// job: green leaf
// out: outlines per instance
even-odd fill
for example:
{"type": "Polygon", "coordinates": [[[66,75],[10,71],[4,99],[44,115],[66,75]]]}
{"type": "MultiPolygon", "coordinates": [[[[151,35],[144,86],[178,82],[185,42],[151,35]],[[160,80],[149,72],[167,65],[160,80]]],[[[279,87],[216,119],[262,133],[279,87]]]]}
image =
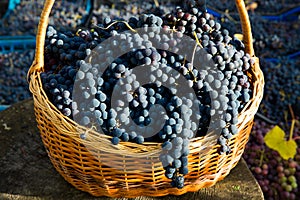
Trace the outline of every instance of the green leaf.
{"type": "Polygon", "coordinates": [[[288,160],[290,158],[294,158],[294,157],[296,154],[297,149],[297,145],[295,141],[293,140],[289,140],[287,141],[283,141],[283,142],[279,144],[279,150],[277,150],[282,158],[288,160]]]}
{"type": "Polygon", "coordinates": [[[297,145],[295,141],[293,140],[286,141],[285,136],[285,132],[277,125],[272,129],[265,135],[264,140],[267,146],[272,149],[278,151],[281,157],[286,160],[290,158],[293,158],[296,154],[297,145]]]}
{"type": "Polygon", "coordinates": [[[272,129],[265,135],[264,140],[267,146],[272,149],[277,150],[278,150],[280,143],[283,143],[281,142],[285,141],[285,133],[280,127],[276,125],[273,129],[272,129]]]}

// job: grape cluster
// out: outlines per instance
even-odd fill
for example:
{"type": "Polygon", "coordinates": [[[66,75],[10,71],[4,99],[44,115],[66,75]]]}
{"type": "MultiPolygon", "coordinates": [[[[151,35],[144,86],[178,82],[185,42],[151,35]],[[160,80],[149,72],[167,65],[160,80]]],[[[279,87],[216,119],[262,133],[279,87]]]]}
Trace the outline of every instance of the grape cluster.
{"type": "Polygon", "coordinates": [[[268,58],[273,58],[286,56],[294,53],[299,51],[300,42],[296,39],[299,34],[299,30],[300,24],[299,20],[294,22],[276,21],[271,21],[265,20],[258,16],[252,16],[251,20],[259,22],[253,27],[254,43],[254,47],[256,52],[264,57],[268,58]],[[284,30],[289,30],[289,32],[283,31],[284,30]]]}
{"type": "Polygon", "coordinates": [[[41,73],[41,77],[44,89],[48,93],[48,97],[65,116],[72,117],[72,95],[73,87],[77,72],[80,66],[79,61],[84,58],[91,53],[91,49],[98,45],[97,38],[96,39],[97,33],[95,32],[91,32],[88,30],[79,29],[75,34],[69,31],[65,32],[59,32],[50,25],[47,30],[45,44],[45,51],[44,55],[45,63],[44,70],[45,68],[45,73],[41,73]]]}
{"type": "MultiPolygon", "coordinates": [[[[156,49],[147,38],[154,36],[153,31],[148,34],[143,34],[143,38],[136,34],[132,37],[125,33],[120,33],[114,32],[119,39],[113,40],[108,44],[101,44],[97,47],[99,55],[90,57],[96,60],[90,64],[85,62],[81,62],[81,67],[77,74],[79,79],[76,83],[79,87],[79,94],[83,94],[83,98],[74,98],[77,109],[74,117],[78,119],[83,125],[88,126],[95,123],[102,127],[96,128],[103,130],[105,134],[112,136],[112,143],[117,144],[121,141],[131,141],[140,144],[145,142],[162,141],[163,152],[160,158],[166,170],[172,167],[172,172],[166,173],[166,176],[173,179],[173,185],[183,188],[183,183],[177,183],[181,178],[178,179],[177,173],[187,173],[187,156],[189,152],[188,144],[193,135],[193,131],[197,131],[197,122],[191,122],[190,118],[193,113],[193,102],[185,97],[181,98],[174,95],[179,87],[175,84],[180,75],[179,71],[171,73],[172,68],[168,64],[167,57],[167,52],[156,49]],[[122,43],[122,47],[131,46],[132,48],[144,46],[144,48],[131,51],[121,56],[114,61],[112,53],[108,51],[115,46],[117,42],[122,43]],[[141,72],[137,72],[136,66],[148,66],[150,77],[145,68],[141,72]],[[116,101],[113,100],[113,92],[119,94],[126,93],[116,101]],[[101,61],[101,56],[108,61],[113,61],[111,64],[107,63],[101,61]],[[100,70],[109,64],[109,66],[102,74],[100,70]],[[161,112],[161,107],[166,108],[166,113],[161,112]],[[161,123],[162,118],[165,122],[161,123]],[[171,87],[165,87],[166,84],[171,87]],[[85,102],[82,106],[81,102],[85,102]],[[156,124],[151,126],[148,124],[156,124]],[[167,166],[172,163],[172,166],[167,166]]],[[[145,24],[152,27],[158,27],[163,22],[153,15],[142,15],[135,26],[146,27],[145,24]]],[[[160,40],[154,39],[154,42],[160,40]]]]}
{"type": "MultiPolygon", "coordinates": [[[[44,1],[19,0],[20,2],[13,11],[11,11],[6,19],[1,19],[0,28],[0,35],[36,35],[37,28],[40,18],[40,14],[43,8],[44,1]]],[[[86,1],[77,2],[76,4],[72,1],[65,0],[63,1],[56,1],[51,12],[51,20],[54,25],[59,29],[61,27],[68,27],[75,28],[79,25],[83,23],[83,21],[88,14],[83,3],[86,1]]]]}
{"type": "MultiPolygon", "coordinates": [[[[288,106],[291,105],[296,111],[300,110],[299,104],[300,100],[300,69],[296,67],[300,64],[300,60],[291,60],[281,59],[280,62],[268,62],[267,60],[261,59],[262,71],[264,72],[266,81],[265,88],[265,96],[259,109],[261,113],[262,113],[277,123],[285,121],[285,114],[284,112],[288,110],[288,106]]],[[[295,112],[295,115],[299,117],[299,112],[295,112]]]]}
{"type": "MultiPolygon", "coordinates": [[[[249,102],[251,94],[249,89],[250,85],[248,78],[243,71],[247,71],[253,63],[249,55],[244,53],[244,47],[242,43],[235,38],[233,39],[229,36],[229,32],[225,29],[221,29],[221,25],[210,17],[208,13],[202,12],[194,6],[198,2],[192,1],[187,1],[187,5],[189,12],[184,12],[183,8],[178,8],[175,13],[167,14],[165,18],[165,24],[167,24],[168,28],[177,30],[192,37],[196,34],[197,38],[200,42],[202,47],[206,50],[207,56],[213,59],[221,73],[219,72],[214,77],[211,73],[207,75],[207,81],[214,84],[214,88],[207,87],[205,91],[212,91],[213,98],[217,100],[214,101],[202,95],[203,103],[214,105],[217,108],[222,108],[226,113],[226,117],[220,121],[219,127],[223,128],[222,135],[219,140],[222,147],[222,152],[229,152],[228,146],[224,142],[238,132],[236,125],[238,121],[237,117],[239,112],[244,106],[241,102],[249,102]],[[229,123],[229,127],[226,125],[229,123]]],[[[198,81],[195,89],[200,90],[203,84],[205,87],[205,82],[198,81]]],[[[217,111],[214,109],[208,108],[211,115],[217,111]]],[[[207,126],[205,123],[208,119],[204,117],[204,127],[207,126]]],[[[218,112],[223,112],[219,110],[218,112]]]]}
{"type": "MultiPolygon", "coordinates": [[[[300,20],[292,21],[275,21],[264,19],[261,15],[249,13],[252,29],[252,33],[254,42],[253,44],[255,53],[261,57],[268,58],[275,58],[280,57],[287,56],[296,52],[299,51],[300,44],[298,38],[300,27],[300,20]]],[[[222,17],[215,19],[220,22],[222,26],[228,30],[233,33],[242,33],[239,16],[238,13],[235,13],[231,15],[220,15],[222,17]]]]}
{"type": "MultiPolygon", "coordinates": [[[[281,158],[278,152],[271,149],[266,146],[264,141],[264,137],[267,132],[271,130],[272,126],[258,119],[256,119],[248,142],[245,149],[245,153],[242,155],[247,162],[247,164],[257,180],[263,191],[266,199],[288,199],[292,200],[296,199],[300,194],[299,188],[300,180],[300,159],[299,152],[300,154],[299,142],[297,142],[298,146],[296,155],[294,159],[285,160],[281,158]]],[[[300,131],[299,126],[296,126],[294,130],[294,137],[300,137],[300,131]]],[[[280,127],[284,127],[284,123],[280,123],[280,127]]]]}
{"type": "MultiPolygon", "coordinates": [[[[277,15],[282,13],[283,12],[293,8],[298,5],[292,0],[285,0],[284,3],[280,0],[257,0],[255,1],[245,1],[246,7],[248,7],[248,10],[251,11],[250,14],[265,15],[277,15]],[[257,4],[252,8],[248,5],[250,5],[253,3],[257,4]]],[[[213,1],[207,1],[207,7],[211,9],[216,10],[220,13],[224,13],[235,14],[236,12],[236,6],[234,1],[220,0],[217,0],[213,1]]]]}
{"type": "Polygon", "coordinates": [[[102,22],[105,18],[110,18],[115,20],[118,19],[128,20],[133,16],[137,17],[142,14],[154,14],[154,15],[162,17],[165,13],[170,12],[174,6],[175,2],[176,1],[169,2],[171,1],[159,1],[159,6],[155,5],[152,0],[139,1],[135,0],[129,2],[131,3],[125,2],[118,2],[107,0],[109,1],[101,2],[96,2],[95,4],[95,8],[93,12],[93,17],[91,23],[94,24],[98,24],[102,22]]]}
{"type": "Polygon", "coordinates": [[[283,4],[280,0],[257,0],[256,3],[258,4],[256,9],[255,12],[260,13],[264,15],[275,15],[280,14],[293,8],[298,4],[295,1],[291,0],[285,0],[283,4]],[[267,9],[267,13],[266,11],[267,9]]]}
{"type": "MultiPolygon", "coordinates": [[[[166,177],[170,179],[173,186],[179,188],[184,187],[184,177],[188,172],[189,141],[194,137],[204,136],[212,130],[221,132],[218,141],[220,148],[220,153],[229,153],[230,149],[226,141],[237,133],[238,114],[250,100],[252,94],[247,71],[253,64],[253,60],[244,51],[244,46],[242,42],[235,38],[230,37],[229,32],[221,27],[219,23],[213,20],[209,14],[197,8],[193,1],[187,1],[185,8],[177,7],[175,11],[161,17],[153,14],[146,14],[129,18],[128,23],[112,20],[108,17],[104,18],[103,23],[96,26],[92,29],[80,29],[75,33],[68,31],[58,31],[50,25],[47,30],[45,46],[45,72],[41,73],[43,87],[52,103],[66,116],[87,127],[95,126],[97,130],[112,137],[111,142],[116,145],[122,142],[133,142],[140,144],[147,142],[162,142],[162,151],[160,158],[164,168],[166,177]],[[193,45],[187,45],[183,42],[186,35],[191,40],[193,45]],[[136,33],[133,29],[140,29],[136,33]]],[[[86,138],[86,134],[81,134],[81,138],[86,138]]]]}
{"type": "Polygon", "coordinates": [[[14,52],[6,54],[0,54],[0,105],[10,105],[29,98],[32,96],[29,90],[28,83],[26,79],[27,72],[34,58],[34,50],[27,50],[23,52],[14,52]]]}

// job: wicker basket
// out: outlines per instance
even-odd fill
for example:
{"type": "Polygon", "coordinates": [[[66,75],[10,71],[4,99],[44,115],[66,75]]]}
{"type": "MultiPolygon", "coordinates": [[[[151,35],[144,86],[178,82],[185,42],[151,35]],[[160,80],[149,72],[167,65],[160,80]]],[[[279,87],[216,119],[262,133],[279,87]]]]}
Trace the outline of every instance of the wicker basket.
{"type": "Polygon", "coordinates": [[[238,123],[239,133],[230,139],[229,145],[233,151],[227,155],[219,155],[217,151],[219,146],[216,144],[211,145],[211,138],[208,136],[191,139],[189,162],[189,173],[185,177],[185,187],[181,189],[171,187],[170,180],[165,177],[163,167],[157,156],[152,156],[152,151],[157,151],[161,148],[159,143],[145,143],[141,145],[129,142],[122,142],[113,148],[108,136],[104,135],[100,136],[92,130],[80,126],[70,119],[64,116],[48,99],[41,82],[40,74],[43,70],[44,64],[44,49],[45,35],[50,11],[55,1],[53,0],[46,0],[38,29],[36,51],[35,59],[28,73],[28,77],[30,82],[30,89],[33,94],[34,100],[34,106],[36,118],[42,139],[52,163],[56,169],[67,181],[80,190],[88,192],[95,196],[123,197],[152,196],[179,195],[189,192],[195,192],[202,188],[211,186],[223,179],[238,162],[242,155],[250,133],[253,123],[253,119],[263,95],[263,90],[264,82],[263,75],[259,67],[259,61],[254,55],[250,23],[243,0],[236,0],[236,5],[239,11],[243,32],[244,41],[246,48],[246,52],[250,54],[256,61],[249,73],[250,80],[253,90],[253,97],[240,114],[238,123]],[[89,132],[88,137],[84,141],[78,137],[78,129],[82,132],[89,132]],[[123,166],[123,170],[118,170],[104,164],[109,162],[123,166]],[[143,163],[137,163],[134,156],[129,156],[129,154],[136,155],[139,157],[144,157],[148,161],[143,163]],[[150,170],[145,174],[145,168],[150,170]],[[208,148],[202,149],[206,144],[208,148]]]}

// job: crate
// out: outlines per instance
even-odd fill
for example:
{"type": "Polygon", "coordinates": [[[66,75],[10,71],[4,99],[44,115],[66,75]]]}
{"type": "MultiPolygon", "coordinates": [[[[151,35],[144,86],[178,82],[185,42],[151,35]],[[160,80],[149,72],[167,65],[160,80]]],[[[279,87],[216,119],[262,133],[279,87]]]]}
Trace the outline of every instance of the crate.
{"type": "Polygon", "coordinates": [[[0,36],[0,51],[3,55],[4,54],[17,51],[22,51],[28,49],[34,49],[36,44],[36,40],[34,36],[0,36]]]}
{"type": "MultiPolygon", "coordinates": [[[[295,21],[299,20],[300,12],[300,6],[295,6],[297,7],[292,8],[289,10],[278,13],[273,14],[261,15],[262,18],[267,20],[274,21],[295,21]]],[[[238,18],[238,13],[234,12],[226,13],[212,8],[208,8],[207,11],[215,17],[220,18],[224,16],[229,15],[232,17],[238,18]]]]}
{"type": "Polygon", "coordinates": [[[10,106],[8,105],[0,105],[0,112],[8,108],[10,106]]]}
{"type": "Polygon", "coordinates": [[[19,3],[20,5],[21,0],[9,0],[8,5],[7,11],[6,12],[3,17],[3,19],[7,18],[9,15],[15,8],[19,3]]]}

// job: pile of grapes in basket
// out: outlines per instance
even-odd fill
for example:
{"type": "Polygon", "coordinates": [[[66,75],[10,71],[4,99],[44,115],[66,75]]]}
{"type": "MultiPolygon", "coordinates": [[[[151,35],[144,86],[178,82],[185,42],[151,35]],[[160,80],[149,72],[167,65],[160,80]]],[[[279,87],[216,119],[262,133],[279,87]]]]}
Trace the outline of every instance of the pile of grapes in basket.
{"type": "MultiPolygon", "coordinates": [[[[41,77],[43,87],[49,99],[62,114],[74,120],[79,124],[88,127],[96,127],[97,131],[111,136],[112,145],[117,145],[121,142],[133,142],[139,144],[146,142],[158,142],[162,144],[162,152],[159,158],[165,170],[165,176],[170,179],[173,187],[184,188],[184,177],[188,172],[189,141],[193,138],[212,134],[211,130],[215,131],[215,143],[220,145],[219,153],[230,153],[230,149],[227,143],[232,136],[238,133],[238,115],[250,100],[252,96],[251,84],[247,75],[250,67],[254,64],[252,59],[244,50],[244,44],[239,40],[230,36],[229,32],[211,17],[200,4],[194,1],[186,1],[184,8],[176,7],[172,12],[159,17],[152,14],[144,14],[138,17],[131,17],[127,22],[121,19],[113,20],[106,18],[99,24],[90,29],[79,29],[75,31],[58,31],[51,25],[47,29],[44,53],[45,65],[41,77]],[[183,42],[188,38],[191,43],[183,42]]],[[[86,134],[80,134],[81,139],[86,139],[86,134]]]]}

